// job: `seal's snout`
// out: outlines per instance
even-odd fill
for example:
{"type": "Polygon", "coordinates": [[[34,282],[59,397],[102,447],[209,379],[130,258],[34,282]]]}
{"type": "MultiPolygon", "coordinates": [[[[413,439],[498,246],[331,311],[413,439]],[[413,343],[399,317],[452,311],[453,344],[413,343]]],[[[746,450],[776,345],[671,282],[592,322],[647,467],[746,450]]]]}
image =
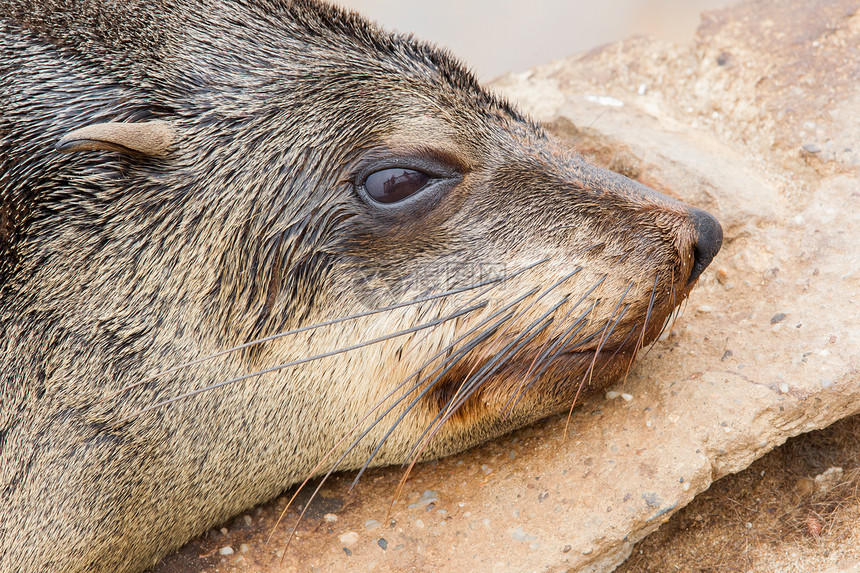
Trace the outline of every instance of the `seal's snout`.
{"type": "Polygon", "coordinates": [[[722,229],[718,221],[708,213],[702,210],[693,208],[690,212],[696,233],[694,249],[694,263],[687,284],[693,283],[702,273],[720,250],[723,236],[722,229]]]}

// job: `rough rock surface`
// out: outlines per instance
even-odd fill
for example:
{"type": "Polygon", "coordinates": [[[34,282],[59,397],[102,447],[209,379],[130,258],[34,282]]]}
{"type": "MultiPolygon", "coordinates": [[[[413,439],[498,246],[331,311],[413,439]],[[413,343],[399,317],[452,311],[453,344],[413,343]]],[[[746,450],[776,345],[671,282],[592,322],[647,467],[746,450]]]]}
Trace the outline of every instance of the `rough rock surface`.
{"type": "Polygon", "coordinates": [[[267,545],[266,539],[288,497],[263,506],[196,541],[157,566],[154,571],[609,571],[628,556],[632,546],[719,477],[741,469],[790,437],[860,411],[860,59],[860,2],[843,0],[754,1],[705,16],[694,45],[679,47],[636,38],[498,81],[497,87],[589,157],[716,214],[725,229],[724,249],[702,278],[673,330],[623,382],[574,410],[565,435],[566,416],[552,419],[460,455],[417,467],[386,518],[402,469],[390,468],[371,472],[349,495],[351,475],[339,476],[325,486],[284,555],[286,538],[297,517],[292,508],[267,545]]]}

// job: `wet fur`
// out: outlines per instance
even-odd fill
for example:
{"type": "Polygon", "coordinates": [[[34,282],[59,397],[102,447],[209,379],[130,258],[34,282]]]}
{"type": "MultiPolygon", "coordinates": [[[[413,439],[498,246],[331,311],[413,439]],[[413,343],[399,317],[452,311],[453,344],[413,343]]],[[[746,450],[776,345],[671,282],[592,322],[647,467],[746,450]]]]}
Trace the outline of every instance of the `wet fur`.
{"type": "Polygon", "coordinates": [[[637,349],[655,339],[664,320],[688,292],[694,230],[687,207],[613,173],[592,167],[557,144],[510,105],[480,88],[471,74],[445,52],[406,37],[383,33],[357,16],[312,1],[86,2],[0,0],[0,318],[4,329],[0,369],[0,571],[133,571],[145,568],[201,531],[317,472],[325,453],[346,451],[342,436],[369,426],[383,407],[361,422],[371,405],[395,405],[344,458],[340,468],[360,468],[391,428],[373,466],[453,453],[560,410],[625,373],[637,349]],[[362,201],[353,184],[364,165],[390,156],[417,156],[448,166],[459,174],[456,186],[392,211],[362,201]],[[105,121],[140,122],[168,120],[177,134],[165,155],[92,151],[61,155],[53,146],[72,130],[105,121]],[[502,277],[497,284],[273,340],[146,381],[149,375],[260,337],[487,280],[502,277]],[[142,413],[143,409],[196,389],[430,322],[436,326],[327,358],[262,374],[142,413]],[[578,318],[583,329],[549,353],[565,329],[578,318]],[[471,329],[484,336],[471,351],[456,355],[473,338],[459,339],[471,329]],[[461,404],[442,425],[440,412],[457,401],[461,404]],[[547,290],[580,266],[581,272],[547,290]]]}

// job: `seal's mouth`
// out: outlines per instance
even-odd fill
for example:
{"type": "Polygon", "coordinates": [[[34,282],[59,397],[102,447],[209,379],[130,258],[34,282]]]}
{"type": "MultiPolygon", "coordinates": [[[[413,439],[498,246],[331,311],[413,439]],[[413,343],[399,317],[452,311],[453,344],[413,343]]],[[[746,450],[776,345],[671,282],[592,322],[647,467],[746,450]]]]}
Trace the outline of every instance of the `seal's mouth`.
{"type": "Polygon", "coordinates": [[[633,316],[613,312],[602,324],[586,324],[570,336],[567,331],[530,341],[513,351],[508,350],[519,335],[508,334],[503,342],[498,339],[489,341],[479,350],[463,359],[428,396],[434,410],[449,411],[451,423],[473,423],[475,417],[508,417],[537,419],[563,409],[570,409],[586,397],[602,389],[629,373],[641,352],[651,347],[678,317],[684,301],[695,284],[683,280],[675,285],[677,294],[633,316]]]}

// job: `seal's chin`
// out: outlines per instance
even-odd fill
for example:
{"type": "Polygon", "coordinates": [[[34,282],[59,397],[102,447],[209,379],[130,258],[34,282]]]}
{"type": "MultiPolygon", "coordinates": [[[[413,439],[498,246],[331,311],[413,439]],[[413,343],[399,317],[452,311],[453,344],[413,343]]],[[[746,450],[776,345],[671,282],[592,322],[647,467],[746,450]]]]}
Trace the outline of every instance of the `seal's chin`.
{"type": "Polygon", "coordinates": [[[435,406],[443,410],[457,404],[458,413],[452,416],[453,423],[477,416],[483,418],[500,416],[514,420],[519,424],[569,410],[589,396],[605,388],[628,374],[641,350],[649,348],[671,323],[688,291],[684,291],[678,305],[667,305],[659,309],[653,309],[648,321],[641,317],[611,333],[598,331],[586,340],[563,341],[551,339],[530,345],[495,366],[476,383],[476,373],[486,372],[497,356],[467,359],[452,372],[435,394],[435,406]]]}
{"type": "Polygon", "coordinates": [[[636,345],[626,345],[617,348],[603,347],[598,354],[593,350],[562,352],[549,363],[541,367],[537,376],[534,360],[523,360],[509,364],[505,371],[500,373],[499,378],[488,383],[485,396],[493,396],[498,393],[498,397],[507,401],[513,395],[516,400],[529,402],[556,403],[562,408],[569,408],[586,397],[607,386],[630,369],[635,358],[636,345]]]}
{"type": "Polygon", "coordinates": [[[452,423],[475,421],[475,417],[483,419],[500,417],[512,421],[512,428],[569,409],[590,395],[609,385],[630,369],[637,351],[636,340],[631,344],[602,348],[598,354],[594,349],[557,352],[549,361],[543,356],[551,343],[524,352],[500,366],[469,393],[467,398],[463,400],[464,392],[469,391],[469,373],[480,372],[488,362],[462,364],[466,376],[454,374],[435,394],[435,407],[444,410],[460,402],[451,418],[452,423]]]}

